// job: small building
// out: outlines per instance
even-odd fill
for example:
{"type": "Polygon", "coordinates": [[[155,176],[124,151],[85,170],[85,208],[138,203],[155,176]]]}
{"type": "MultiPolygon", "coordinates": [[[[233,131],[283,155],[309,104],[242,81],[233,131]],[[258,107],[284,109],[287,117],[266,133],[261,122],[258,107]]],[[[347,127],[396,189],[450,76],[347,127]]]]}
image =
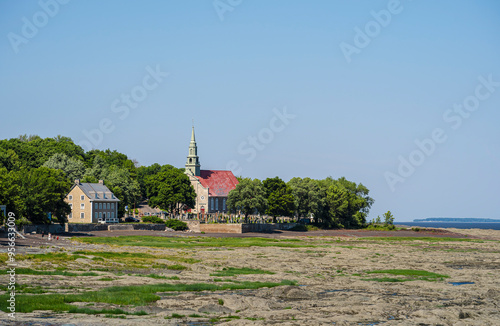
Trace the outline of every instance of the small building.
{"type": "Polygon", "coordinates": [[[75,180],[74,184],[64,200],[71,206],[71,212],[68,216],[68,223],[118,223],[118,203],[120,200],[104,185],[103,180],[99,180],[99,183],[81,183],[80,180],[75,180]]]}
{"type": "Polygon", "coordinates": [[[227,198],[230,191],[234,189],[239,182],[231,171],[227,170],[200,170],[201,166],[197,152],[197,147],[195,139],[194,127],[193,126],[189,149],[189,153],[185,167],[185,172],[189,177],[197,196],[195,206],[191,211],[194,214],[203,213],[227,212],[227,198]]]}

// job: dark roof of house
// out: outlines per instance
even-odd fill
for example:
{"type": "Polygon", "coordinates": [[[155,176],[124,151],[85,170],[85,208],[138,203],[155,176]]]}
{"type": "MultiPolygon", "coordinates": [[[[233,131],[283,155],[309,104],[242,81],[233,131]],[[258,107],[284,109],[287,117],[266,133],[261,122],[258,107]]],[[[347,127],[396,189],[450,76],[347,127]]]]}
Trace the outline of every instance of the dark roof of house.
{"type": "Polygon", "coordinates": [[[238,181],[231,171],[217,170],[200,170],[200,176],[196,176],[200,181],[203,187],[209,188],[209,196],[222,197],[227,197],[229,192],[234,189],[239,182],[238,181]]]}
{"type": "Polygon", "coordinates": [[[80,187],[80,188],[91,201],[100,201],[115,202],[119,202],[120,200],[114,196],[114,195],[104,184],[98,183],[78,183],[73,186],[71,190],[76,186],[80,187]]]}

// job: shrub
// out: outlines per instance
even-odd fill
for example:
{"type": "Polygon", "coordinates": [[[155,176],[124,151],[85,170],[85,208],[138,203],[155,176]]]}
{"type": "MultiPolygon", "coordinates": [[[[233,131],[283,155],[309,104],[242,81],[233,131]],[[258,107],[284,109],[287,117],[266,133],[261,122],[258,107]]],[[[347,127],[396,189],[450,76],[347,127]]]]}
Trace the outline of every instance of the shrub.
{"type": "Polygon", "coordinates": [[[174,219],[170,219],[165,221],[166,226],[174,230],[178,231],[187,230],[188,228],[187,223],[184,222],[179,220],[174,219]]]}
{"type": "Polygon", "coordinates": [[[142,221],[148,223],[158,223],[160,224],[165,222],[160,218],[161,217],[156,216],[143,216],[142,221]]]}

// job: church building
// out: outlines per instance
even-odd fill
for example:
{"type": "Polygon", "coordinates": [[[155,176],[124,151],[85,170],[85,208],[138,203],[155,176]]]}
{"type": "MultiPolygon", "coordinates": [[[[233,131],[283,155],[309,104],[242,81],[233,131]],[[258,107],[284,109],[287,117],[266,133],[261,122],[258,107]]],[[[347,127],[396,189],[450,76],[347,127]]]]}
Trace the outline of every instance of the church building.
{"type": "Polygon", "coordinates": [[[227,201],[228,193],[236,187],[238,181],[231,171],[225,170],[202,170],[197,152],[197,147],[195,137],[194,127],[193,125],[191,139],[189,147],[189,153],[185,167],[185,172],[189,177],[192,185],[197,195],[194,209],[191,209],[191,213],[205,213],[228,212],[227,201]]]}

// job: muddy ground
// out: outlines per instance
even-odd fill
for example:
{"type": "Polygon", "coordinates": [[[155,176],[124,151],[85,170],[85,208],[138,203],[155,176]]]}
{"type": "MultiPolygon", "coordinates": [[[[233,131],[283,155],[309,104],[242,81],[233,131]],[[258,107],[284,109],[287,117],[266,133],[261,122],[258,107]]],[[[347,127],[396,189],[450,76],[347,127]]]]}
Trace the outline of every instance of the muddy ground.
{"type": "MultiPolygon", "coordinates": [[[[133,285],[171,283],[221,283],[213,280],[277,282],[284,280],[295,280],[298,285],[246,290],[159,293],[161,299],[148,305],[123,307],[100,303],[90,306],[91,309],[118,308],[131,312],[143,310],[148,314],[143,316],[129,315],[114,319],[110,316],[36,311],[29,313],[17,313],[15,321],[0,311],[0,325],[210,325],[215,324],[248,325],[488,325],[500,325],[500,231],[440,229],[427,232],[400,231],[394,232],[349,231],[282,232],[266,234],[244,234],[239,237],[262,237],[276,239],[298,239],[309,247],[240,247],[160,248],[87,244],[72,240],[67,236],[60,236],[59,240],[49,242],[40,235],[28,235],[26,240],[17,239],[18,255],[52,252],[72,253],[76,251],[86,251],[85,257],[68,262],[39,262],[28,259],[18,261],[18,268],[30,268],[40,270],[53,270],[61,264],[69,271],[94,271],[98,267],[111,266],[108,271],[98,271],[98,276],[59,276],[17,275],[17,283],[48,289],[50,293],[68,293],[83,292],[118,285],[133,285]],[[124,262],[95,260],[92,251],[129,252],[192,258],[194,262],[181,264],[187,269],[175,270],[158,267],[131,267],[124,262]],[[228,267],[241,268],[245,267],[268,271],[274,274],[250,274],[227,277],[217,277],[209,275],[228,267]],[[381,270],[418,270],[441,274],[435,278],[399,276],[390,274],[372,274],[367,272],[381,270]],[[169,280],[144,277],[150,273],[176,279],[169,280]],[[408,237],[404,240],[391,241],[381,237],[408,237]],[[463,238],[471,241],[450,241],[463,238]],[[432,237],[422,241],[417,237],[432,237]],[[394,279],[406,281],[394,283],[394,279]]],[[[133,235],[180,236],[184,237],[231,236],[226,234],[204,235],[175,232],[121,231],[72,235],[78,237],[133,235]]],[[[0,285],[8,282],[8,275],[0,275],[0,285]]],[[[175,262],[160,259],[157,263],[170,265],[175,262]]],[[[5,239],[2,239],[0,250],[6,251],[5,239]]],[[[88,303],[73,303],[77,306],[88,306],[88,303]]]]}

